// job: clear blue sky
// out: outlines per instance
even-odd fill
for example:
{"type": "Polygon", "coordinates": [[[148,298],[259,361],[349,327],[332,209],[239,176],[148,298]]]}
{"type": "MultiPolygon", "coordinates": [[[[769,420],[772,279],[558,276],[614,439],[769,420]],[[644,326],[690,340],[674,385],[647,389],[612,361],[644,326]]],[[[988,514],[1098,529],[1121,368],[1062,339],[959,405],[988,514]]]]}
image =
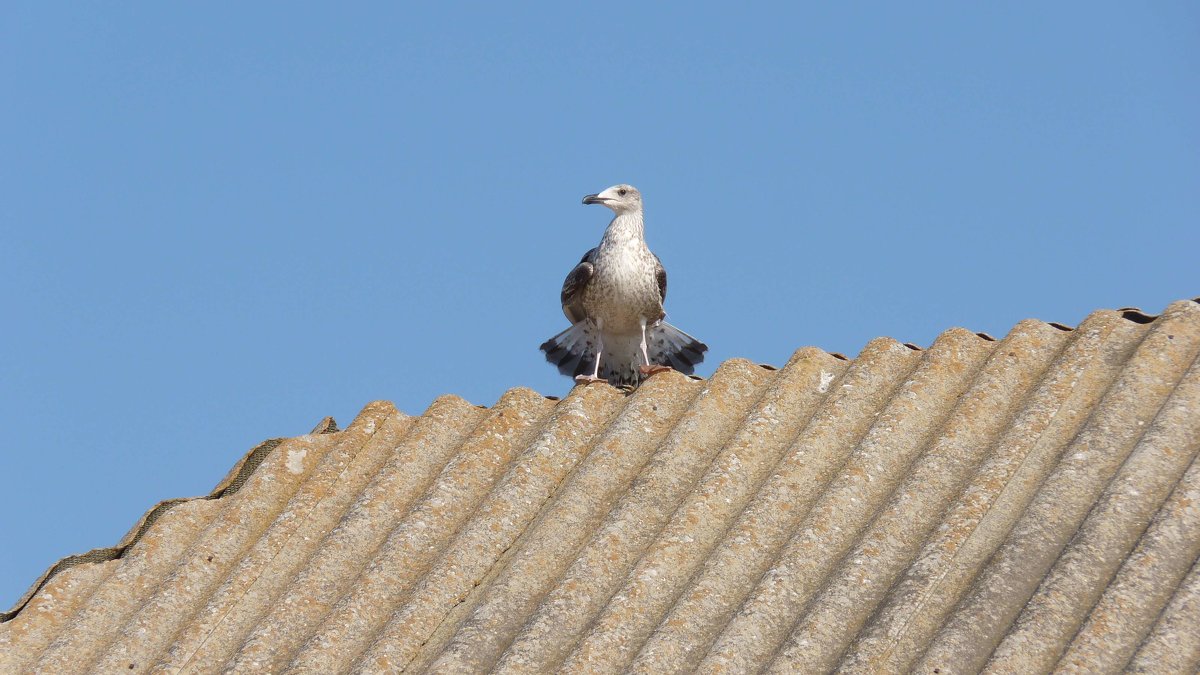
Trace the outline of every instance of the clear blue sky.
{"type": "Polygon", "coordinates": [[[387,398],[412,415],[446,392],[486,405],[517,384],[561,396],[571,384],[544,361],[536,346],[566,325],[557,298],[565,272],[598,240],[610,213],[580,204],[581,195],[630,182],[645,194],[648,239],[670,272],[669,318],[711,346],[702,375],[732,356],[779,365],[805,344],[852,355],[881,334],[925,345],[951,325],[1002,335],[1023,317],[1077,323],[1093,309],[1135,305],[1155,314],[1173,300],[1200,295],[1200,10],[1195,2],[851,5],[689,3],[674,9],[646,3],[445,6],[440,3],[373,3],[322,9],[299,4],[69,3],[8,3],[0,32],[2,81],[0,406],[7,419],[0,457],[0,604],[6,607],[58,557],[115,542],[149,506],[164,498],[205,494],[245,451],[265,438],[304,434],[326,414],[346,425],[365,402],[387,398]]]}

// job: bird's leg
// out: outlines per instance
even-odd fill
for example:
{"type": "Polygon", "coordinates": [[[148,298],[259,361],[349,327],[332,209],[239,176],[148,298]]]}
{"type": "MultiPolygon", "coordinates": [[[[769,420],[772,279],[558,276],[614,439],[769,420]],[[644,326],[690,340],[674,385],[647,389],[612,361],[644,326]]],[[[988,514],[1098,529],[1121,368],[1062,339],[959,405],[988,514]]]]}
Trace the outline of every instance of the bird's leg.
{"type": "Polygon", "coordinates": [[[646,322],[643,318],[640,323],[641,329],[641,341],[640,346],[644,361],[644,365],[648,366],[651,365],[648,355],[646,329],[646,322]]]}
{"type": "Polygon", "coordinates": [[[597,347],[594,370],[591,376],[581,374],[575,377],[576,382],[582,384],[589,384],[595,382],[607,383],[607,381],[599,377],[600,362],[603,351],[603,338],[598,324],[597,327],[597,347]]]}
{"type": "Polygon", "coordinates": [[[646,322],[643,318],[641,321],[641,329],[642,337],[640,346],[644,361],[644,365],[639,366],[639,370],[642,375],[647,377],[657,373],[672,370],[670,366],[651,364],[648,353],[646,330],[646,322]]]}
{"type": "Polygon", "coordinates": [[[603,342],[602,337],[598,339],[598,348],[595,362],[594,371],[592,377],[594,379],[599,379],[598,374],[600,367],[601,360],[601,356],[603,352],[603,342]]]}

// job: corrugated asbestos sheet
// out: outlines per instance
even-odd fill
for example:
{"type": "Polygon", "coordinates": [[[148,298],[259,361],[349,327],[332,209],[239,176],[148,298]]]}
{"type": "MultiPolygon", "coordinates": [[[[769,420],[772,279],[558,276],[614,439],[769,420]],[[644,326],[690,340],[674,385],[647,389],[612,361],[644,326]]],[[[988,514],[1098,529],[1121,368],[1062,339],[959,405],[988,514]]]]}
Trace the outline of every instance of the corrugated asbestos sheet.
{"type": "Polygon", "coordinates": [[[385,403],[370,404],[344,432],[327,423],[309,435],[265,444],[251,452],[210,497],[159,505],[117,547],[61,562],[0,623],[0,672],[548,672],[1051,672],[1197,672],[1200,660],[1200,304],[1181,300],[1157,318],[1133,310],[1096,312],[1075,330],[1029,319],[1000,341],[959,329],[947,330],[927,351],[879,338],[852,361],[806,347],[779,370],[731,360],[706,381],[659,374],[629,397],[603,384],[577,388],[562,402],[515,388],[488,410],[447,395],[416,418],[385,403]]]}

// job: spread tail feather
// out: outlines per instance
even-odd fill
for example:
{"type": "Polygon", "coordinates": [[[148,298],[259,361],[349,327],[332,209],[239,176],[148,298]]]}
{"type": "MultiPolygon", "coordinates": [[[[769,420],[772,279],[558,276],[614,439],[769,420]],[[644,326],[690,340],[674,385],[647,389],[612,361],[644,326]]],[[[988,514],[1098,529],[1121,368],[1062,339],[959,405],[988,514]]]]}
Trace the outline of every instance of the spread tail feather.
{"type": "MultiPolygon", "coordinates": [[[[568,376],[591,375],[595,367],[596,347],[599,341],[591,321],[581,321],[546,341],[540,348],[546,355],[547,360],[558,368],[559,372],[568,376]]],[[[707,346],[665,321],[647,329],[647,349],[651,364],[668,366],[684,374],[692,374],[696,365],[702,362],[707,346]]],[[[604,352],[601,358],[600,377],[615,385],[638,385],[643,378],[639,370],[642,360],[640,349],[640,335],[630,336],[607,336],[604,342],[604,352]]]]}
{"type": "Polygon", "coordinates": [[[696,365],[702,362],[708,346],[670,324],[663,321],[647,330],[648,353],[652,364],[667,365],[684,374],[692,374],[696,365]]]}
{"type": "Polygon", "coordinates": [[[595,363],[595,349],[596,339],[592,332],[590,322],[584,321],[575,324],[543,343],[539,348],[546,353],[547,361],[555,365],[561,374],[573,377],[584,374],[591,374],[595,363]]]}

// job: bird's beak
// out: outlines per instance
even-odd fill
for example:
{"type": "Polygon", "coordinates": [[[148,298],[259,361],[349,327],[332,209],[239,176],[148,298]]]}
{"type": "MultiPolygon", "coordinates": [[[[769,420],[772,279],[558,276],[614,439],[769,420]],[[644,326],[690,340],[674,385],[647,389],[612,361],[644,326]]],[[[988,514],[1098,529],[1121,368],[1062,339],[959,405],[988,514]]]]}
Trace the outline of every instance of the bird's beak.
{"type": "Polygon", "coordinates": [[[607,200],[606,198],[602,198],[597,194],[591,194],[584,197],[582,201],[583,204],[604,204],[607,200]]]}

